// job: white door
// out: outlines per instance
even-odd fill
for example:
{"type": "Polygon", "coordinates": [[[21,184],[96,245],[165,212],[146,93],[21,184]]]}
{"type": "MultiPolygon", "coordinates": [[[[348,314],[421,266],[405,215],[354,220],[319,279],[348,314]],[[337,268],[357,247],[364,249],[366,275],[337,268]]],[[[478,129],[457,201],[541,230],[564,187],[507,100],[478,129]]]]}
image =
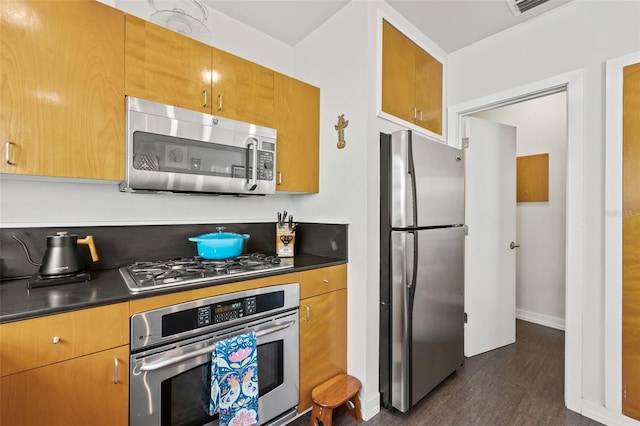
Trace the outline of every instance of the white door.
{"type": "Polygon", "coordinates": [[[469,146],[466,152],[466,215],[465,222],[469,228],[465,246],[465,311],[468,319],[465,325],[464,346],[465,356],[469,357],[515,342],[515,308],[516,250],[513,246],[517,245],[516,234],[516,128],[472,117],[464,117],[464,135],[469,139],[469,146]]]}

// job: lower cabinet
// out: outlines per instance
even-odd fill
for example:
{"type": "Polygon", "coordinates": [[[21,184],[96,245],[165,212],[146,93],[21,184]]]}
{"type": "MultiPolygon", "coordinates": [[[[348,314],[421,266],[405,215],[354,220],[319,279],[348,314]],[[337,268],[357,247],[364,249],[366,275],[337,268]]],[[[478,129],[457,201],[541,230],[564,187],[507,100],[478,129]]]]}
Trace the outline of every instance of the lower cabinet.
{"type": "Polygon", "coordinates": [[[298,412],[303,412],[312,406],[311,391],[317,386],[337,374],[346,373],[347,363],[347,289],[343,289],[300,300],[300,390],[298,412]]]}
{"type": "Polygon", "coordinates": [[[0,424],[5,425],[105,425],[128,425],[128,409],[129,345],[119,347],[7,376],[0,378],[0,388],[2,393],[0,411],[0,424]]]}

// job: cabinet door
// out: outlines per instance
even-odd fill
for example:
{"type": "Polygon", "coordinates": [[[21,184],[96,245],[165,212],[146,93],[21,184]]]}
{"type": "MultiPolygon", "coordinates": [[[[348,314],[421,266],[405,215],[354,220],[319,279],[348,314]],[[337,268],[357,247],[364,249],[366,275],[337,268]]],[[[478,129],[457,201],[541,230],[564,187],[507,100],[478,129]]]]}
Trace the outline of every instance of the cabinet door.
{"type": "Polygon", "coordinates": [[[7,376],[0,379],[1,396],[0,424],[7,425],[85,425],[103,425],[107,426],[128,424],[128,403],[129,349],[127,345],[117,348],[94,354],[7,376]]]}
{"type": "Polygon", "coordinates": [[[91,1],[15,1],[3,1],[0,10],[0,136],[3,154],[0,164],[0,173],[120,180],[124,178],[124,14],[99,2],[91,1]],[[8,154],[10,164],[4,161],[8,154]]]}
{"type": "Polygon", "coordinates": [[[415,114],[415,97],[416,45],[387,22],[383,20],[382,80],[382,110],[394,116],[409,122],[413,122],[415,114]]]}
{"type": "Polygon", "coordinates": [[[300,305],[300,390],[298,412],[302,412],[312,406],[311,391],[317,386],[337,374],[346,373],[347,343],[346,325],[347,305],[347,290],[339,290],[317,296],[301,300],[300,305]]]}
{"type": "Polygon", "coordinates": [[[416,70],[415,74],[416,82],[415,91],[416,105],[417,113],[416,124],[424,128],[437,134],[442,134],[442,103],[443,93],[442,89],[443,81],[443,65],[429,54],[416,46],[416,70]]]}
{"type": "Polygon", "coordinates": [[[274,128],[274,71],[218,49],[212,47],[212,76],[214,97],[213,114],[258,125],[274,128]]]}
{"type": "Polygon", "coordinates": [[[129,317],[128,302],[65,313],[27,320],[8,323],[0,325],[0,377],[83,355],[126,344],[129,340],[129,317]]]}
{"type": "Polygon", "coordinates": [[[155,24],[126,14],[125,77],[125,91],[127,95],[197,111],[211,113],[211,47],[205,44],[155,24]]]}
{"type": "Polygon", "coordinates": [[[275,126],[278,131],[277,140],[277,190],[282,191],[318,193],[319,189],[319,120],[320,92],[318,88],[276,72],[274,79],[275,126]]]}
{"type": "Polygon", "coordinates": [[[622,382],[623,386],[622,411],[625,416],[640,420],[640,259],[640,215],[640,195],[637,189],[640,184],[640,122],[638,118],[640,114],[640,63],[626,66],[623,71],[623,186],[623,217],[622,221],[623,239],[623,257],[622,340],[622,382]]]}

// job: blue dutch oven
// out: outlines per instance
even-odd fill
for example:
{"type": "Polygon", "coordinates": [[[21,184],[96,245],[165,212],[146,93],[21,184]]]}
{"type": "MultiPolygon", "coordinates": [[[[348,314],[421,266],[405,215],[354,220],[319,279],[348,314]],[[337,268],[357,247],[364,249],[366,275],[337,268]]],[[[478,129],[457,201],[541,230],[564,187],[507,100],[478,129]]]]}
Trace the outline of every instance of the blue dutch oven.
{"type": "Polygon", "coordinates": [[[247,234],[241,234],[222,232],[225,228],[219,226],[217,233],[210,233],[188,238],[188,240],[197,243],[197,251],[199,256],[205,259],[225,259],[235,257],[243,253],[244,241],[251,237],[247,234]]]}

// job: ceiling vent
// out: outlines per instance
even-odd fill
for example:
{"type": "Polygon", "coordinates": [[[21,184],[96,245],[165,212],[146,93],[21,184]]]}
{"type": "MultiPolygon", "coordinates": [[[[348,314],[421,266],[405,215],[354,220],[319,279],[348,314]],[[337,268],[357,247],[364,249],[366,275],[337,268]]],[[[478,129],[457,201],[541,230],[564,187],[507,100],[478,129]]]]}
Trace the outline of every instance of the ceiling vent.
{"type": "Polygon", "coordinates": [[[507,0],[507,3],[514,16],[517,16],[524,12],[543,4],[550,0],[507,0]]]}

